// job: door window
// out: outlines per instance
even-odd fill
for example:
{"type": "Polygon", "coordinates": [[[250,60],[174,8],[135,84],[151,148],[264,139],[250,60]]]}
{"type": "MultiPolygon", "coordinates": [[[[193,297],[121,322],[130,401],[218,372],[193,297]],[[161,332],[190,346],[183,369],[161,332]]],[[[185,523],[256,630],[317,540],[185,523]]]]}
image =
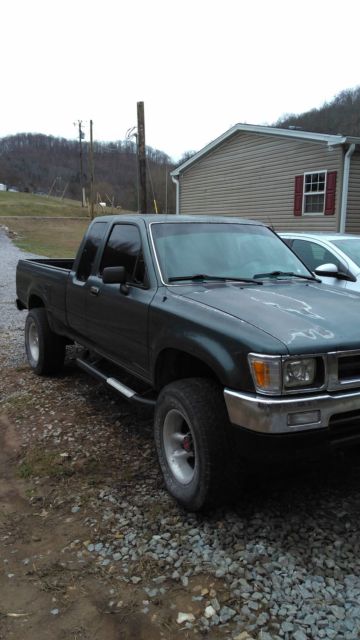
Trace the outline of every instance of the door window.
{"type": "Polygon", "coordinates": [[[142,251],[140,234],[138,229],[135,225],[127,224],[115,224],[111,232],[105,247],[100,267],[100,273],[101,275],[105,267],[124,266],[127,276],[127,281],[134,284],[143,285],[145,278],[145,266],[142,251]]]}
{"type": "Polygon", "coordinates": [[[315,271],[316,268],[323,264],[331,263],[336,265],[339,271],[343,271],[347,269],[334,254],[320,244],[306,240],[295,239],[292,245],[292,249],[311,271],[315,271]]]}
{"type": "Polygon", "coordinates": [[[103,222],[96,222],[91,228],[86,239],[85,243],[77,270],[76,276],[78,280],[85,282],[90,275],[97,253],[99,247],[106,231],[107,223],[103,222]]]}

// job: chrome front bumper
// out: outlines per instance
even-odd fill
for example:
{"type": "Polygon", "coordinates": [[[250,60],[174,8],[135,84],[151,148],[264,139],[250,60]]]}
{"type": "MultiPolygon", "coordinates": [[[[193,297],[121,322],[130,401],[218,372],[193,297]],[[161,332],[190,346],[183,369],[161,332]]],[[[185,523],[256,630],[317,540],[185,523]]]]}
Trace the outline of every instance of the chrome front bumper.
{"type": "MultiPolygon", "coordinates": [[[[350,391],[331,394],[324,393],[308,396],[270,397],[224,389],[224,395],[230,422],[252,431],[267,434],[285,434],[309,430],[318,430],[328,427],[330,418],[335,415],[360,410],[360,391],[350,391]],[[306,421],[307,413],[316,414],[310,422],[306,421]],[[294,424],[295,420],[305,420],[304,424],[294,424]]],[[[360,412],[359,414],[359,436],[360,434],[360,412]]]]}

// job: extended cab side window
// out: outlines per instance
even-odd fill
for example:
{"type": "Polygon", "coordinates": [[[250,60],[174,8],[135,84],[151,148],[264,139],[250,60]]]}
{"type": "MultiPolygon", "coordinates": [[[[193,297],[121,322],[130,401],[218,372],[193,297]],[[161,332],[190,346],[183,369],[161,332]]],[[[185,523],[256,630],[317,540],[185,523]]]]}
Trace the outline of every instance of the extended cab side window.
{"type": "Polygon", "coordinates": [[[105,247],[100,267],[100,273],[101,275],[105,267],[124,266],[127,276],[127,281],[134,284],[143,285],[145,278],[145,266],[142,251],[140,234],[138,229],[135,225],[129,224],[115,224],[111,232],[105,247]]]}
{"type": "Polygon", "coordinates": [[[87,236],[78,267],[76,275],[77,279],[85,282],[91,273],[92,267],[96,257],[97,252],[106,231],[107,223],[103,222],[98,222],[93,225],[87,236]]]}

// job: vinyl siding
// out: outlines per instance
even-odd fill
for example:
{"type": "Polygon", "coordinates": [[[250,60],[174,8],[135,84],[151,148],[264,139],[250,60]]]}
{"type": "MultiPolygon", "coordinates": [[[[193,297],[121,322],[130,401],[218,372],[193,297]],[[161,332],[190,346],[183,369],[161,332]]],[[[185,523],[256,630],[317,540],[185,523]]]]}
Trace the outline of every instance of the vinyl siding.
{"type": "Polygon", "coordinates": [[[272,225],[277,231],[294,230],[314,230],[337,231],[339,206],[341,200],[342,166],[343,151],[341,147],[336,147],[330,150],[325,143],[280,138],[275,136],[239,132],[186,169],[180,176],[180,214],[208,214],[235,215],[259,220],[272,225]],[[329,171],[337,171],[336,200],[336,213],[331,216],[293,216],[295,176],[305,172],[325,169],[329,171]]]}
{"type": "Polygon", "coordinates": [[[360,234],[360,153],[354,153],[351,159],[349,181],[348,201],[347,206],[346,226],[345,231],[351,233],[356,233],[360,234]]]}

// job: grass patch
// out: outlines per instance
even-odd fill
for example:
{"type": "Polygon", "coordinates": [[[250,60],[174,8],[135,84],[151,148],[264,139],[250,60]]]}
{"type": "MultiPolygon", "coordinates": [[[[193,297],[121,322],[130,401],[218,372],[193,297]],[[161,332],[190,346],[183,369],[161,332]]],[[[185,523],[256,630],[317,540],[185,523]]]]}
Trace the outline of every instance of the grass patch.
{"type": "MultiPolygon", "coordinates": [[[[100,462],[91,457],[81,464],[72,461],[71,457],[67,458],[61,457],[58,452],[38,448],[29,451],[19,466],[19,476],[23,479],[28,479],[34,477],[55,477],[59,478],[77,475],[86,476],[90,484],[96,484],[96,475],[103,477],[103,467],[100,462]]],[[[86,501],[83,497],[82,504],[86,501]]]]}
{"type": "Polygon", "coordinates": [[[146,555],[146,556],[140,558],[135,562],[131,563],[131,575],[141,576],[144,581],[148,581],[158,576],[162,573],[160,562],[151,557],[146,555]]]}
{"type": "Polygon", "coordinates": [[[89,219],[79,220],[73,220],[64,218],[60,220],[38,220],[26,218],[19,219],[9,218],[0,218],[0,219],[10,230],[16,234],[12,239],[15,245],[21,249],[28,252],[53,258],[71,258],[75,256],[84,233],[87,228],[89,223],[89,219]]]}
{"type": "Polygon", "coordinates": [[[14,410],[18,412],[22,412],[25,409],[33,402],[33,398],[31,394],[19,391],[13,393],[2,401],[0,403],[6,411],[14,410]]]}
{"type": "Polygon", "coordinates": [[[82,207],[80,202],[74,200],[43,196],[26,193],[0,192],[0,217],[25,216],[64,217],[88,217],[88,209],[82,207]]]}
{"type": "Polygon", "coordinates": [[[32,477],[60,477],[72,475],[73,471],[68,463],[60,458],[59,454],[40,449],[37,449],[33,451],[29,451],[24,459],[19,466],[19,476],[23,479],[28,479],[32,477]]]}
{"type": "MultiPolygon", "coordinates": [[[[8,227],[13,234],[12,240],[16,246],[25,251],[50,258],[71,258],[75,256],[84,233],[90,222],[88,207],[82,207],[81,203],[73,200],[56,198],[25,193],[0,192],[0,224],[8,227]]],[[[95,207],[94,216],[131,213],[109,207],[105,209],[95,207]]]]}

